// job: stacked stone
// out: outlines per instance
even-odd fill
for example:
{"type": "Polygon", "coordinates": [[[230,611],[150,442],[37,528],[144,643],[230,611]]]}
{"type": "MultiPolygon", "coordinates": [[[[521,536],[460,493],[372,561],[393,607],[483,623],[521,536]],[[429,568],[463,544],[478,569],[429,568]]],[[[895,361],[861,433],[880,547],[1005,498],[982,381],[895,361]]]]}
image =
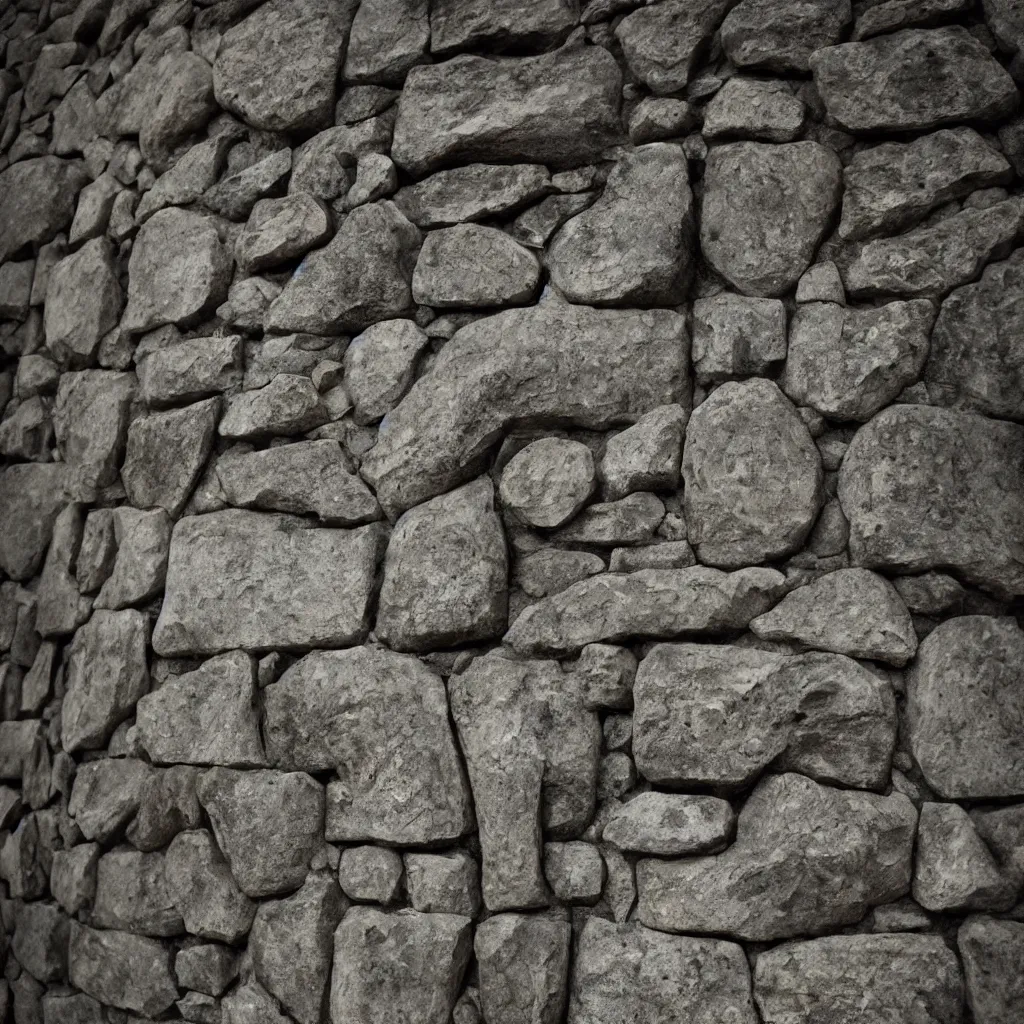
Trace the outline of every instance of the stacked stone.
{"type": "Polygon", "coordinates": [[[89,0],[0,0],[0,1023],[10,1024],[622,1024],[1020,1024],[1024,1017],[1024,210],[1023,15],[1013,0],[806,0],[89,0]]]}

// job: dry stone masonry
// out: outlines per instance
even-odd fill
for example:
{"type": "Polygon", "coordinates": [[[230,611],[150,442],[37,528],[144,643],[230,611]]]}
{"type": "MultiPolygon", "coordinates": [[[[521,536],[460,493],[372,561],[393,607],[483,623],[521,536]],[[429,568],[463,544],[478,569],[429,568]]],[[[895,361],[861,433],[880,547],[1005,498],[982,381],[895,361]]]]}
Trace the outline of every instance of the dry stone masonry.
{"type": "Polygon", "coordinates": [[[1024,6],[1006,0],[0,0],[0,1024],[1024,1024],[1024,103],[1024,6]]]}

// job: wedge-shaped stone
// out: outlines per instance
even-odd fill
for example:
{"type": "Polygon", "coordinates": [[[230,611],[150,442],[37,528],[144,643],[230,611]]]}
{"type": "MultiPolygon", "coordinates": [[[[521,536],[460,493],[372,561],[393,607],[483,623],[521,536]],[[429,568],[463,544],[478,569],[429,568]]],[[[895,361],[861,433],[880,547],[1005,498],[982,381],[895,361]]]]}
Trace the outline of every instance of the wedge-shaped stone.
{"type": "Polygon", "coordinates": [[[245,228],[236,245],[236,258],[244,271],[251,274],[301,256],[310,250],[324,244],[331,237],[332,223],[330,213],[322,202],[310,194],[301,192],[281,198],[262,199],[255,203],[245,228]]]}
{"type": "Polygon", "coordinates": [[[278,767],[313,772],[335,770],[340,778],[328,784],[327,836],[334,842],[378,841],[402,846],[457,840],[473,825],[469,797],[448,722],[446,697],[442,681],[417,659],[374,647],[360,647],[345,651],[308,654],[264,691],[264,729],[270,761],[278,767]]]}
{"type": "Polygon", "coordinates": [[[635,421],[642,413],[657,406],[688,399],[685,319],[670,311],[603,311],[585,307],[551,303],[527,309],[511,310],[475,322],[460,330],[444,347],[429,370],[382,423],[378,444],[367,454],[361,469],[387,511],[402,511],[473,476],[481,460],[513,422],[554,419],[594,430],[635,421]]]}
{"type": "Polygon", "coordinates": [[[504,641],[517,650],[530,653],[572,653],[593,642],[617,642],[634,638],[669,639],[689,634],[719,634],[746,628],[751,620],[769,609],[784,591],[784,576],[775,570],[763,568],[745,569],[730,573],[700,566],[682,569],[647,569],[627,574],[602,574],[583,580],[525,609],[506,634],[504,641]]]}
{"type": "Polygon", "coordinates": [[[671,861],[642,860],[637,864],[638,919],[647,926],[665,931],[725,934],[747,941],[764,941],[832,931],[860,920],[871,907],[898,900],[910,890],[913,845],[917,814],[909,798],[897,792],[888,797],[825,787],[801,775],[787,774],[765,778],[751,794],[739,816],[736,842],[719,855],[671,861]]]}
{"type": "Polygon", "coordinates": [[[182,918],[175,905],[174,895],[165,878],[165,856],[158,852],[142,853],[131,850],[116,850],[101,855],[96,866],[96,887],[92,910],[91,923],[100,927],[153,936],[174,936],[185,932],[182,918]]]}
{"type": "Polygon", "coordinates": [[[476,56],[462,55],[444,63],[415,68],[409,73],[399,104],[392,156],[400,167],[417,176],[446,165],[476,161],[529,161],[561,167],[576,166],[597,159],[605,148],[621,140],[619,114],[621,74],[611,55],[601,47],[569,47],[539,56],[496,61],[476,56]]]}
{"type": "Polygon", "coordinates": [[[858,658],[880,660],[902,668],[917,651],[917,639],[909,612],[892,584],[877,574],[864,569],[850,568],[837,570],[791,592],[770,611],[751,622],[750,629],[765,640],[791,640],[810,648],[858,658]]]}
{"type": "Polygon", "coordinates": [[[802,772],[822,782],[877,789],[887,786],[896,733],[896,712],[892,686],[846,657],[828,654],[784,655],[724,645],[660,644],[640,663],[634,686],[633,747],[638,771],[654,783],[683,787],[703,784],[728,787],[745,786],[767,767],[802,772]]]}
{"type": "Polygon", "coordinates": [[[922,1012],[929,1024],[957,1024],[961,1021],[962,985],[956,956],[938,935],[882,934],[833,936],[782,945],[757,955],[754,973],[754,994],[763,1019],[778,1024],[826,1024],[839,1018],[846,1024],[886,1024],[890,1021],[911,1020],[922,1012]]]}
{"type": "Polygon", "coordinates": [[[1007,160],[970,127],[939,130],[907,143],[888,143],[864,149],[854,154],[844,170],[845,187],[839,233],[841,238],[852,241],[896,232],[921,220],[931,209],[978,189],[1005,184],[1010,178],[1011,170],[1007,160]]]}
{"type": "Polygon", "coordinates": [[[735,829],[735,815],[728,801],[717,797],[655,792],[644,792],[637,795],[613,812],[602,832],[602,839],[621,850],[660,856],[680,856],[716,852],[729,842],[735,829]]]}
{"type": "Polygon", "coordinates": [[[830,117],[843,129],[853,132],[924,130],[965,120],[994,121],[1013,112],[1017,102],[1017,90],[1011,78],[985,47],[961,25],[932,30],[907,29],[866,41],[827,47],[812,54],[809,61],[816,85],[830,117]]]}
{"type": "Polygon", "coordinates": [[[483,855],[482,884],[484,901],[491,911],[536,907],[547,902],[541,859],[541,827],[556,839],[576,837],[589,825],[594,812],[601,736],[597,714],[584,708],[582,683],[577,675],[563,672],[557,662],[538,660],[515,662],[494,653],[476,659],[466,670],[450,679],[450,700],[472,786],[483,855]]]}
{"type": "Polygon", "coordinates": [[[164,602],[153,635],[154,649],[162,656],[214,653],[233,648],[264,650],[283,647],[302,649],[321,646],[346,646],[360,642],[366,636],[368,610],[381,543],[379,527],[370,526],[351,531],[313,528],[311,522],[293,517],[230,510],[180,519],[172,535],[164,602]]]}
{"type": "Polygon", "coordinates": [[[642,1012],[645,1023],[657,1024],[757,1024],[758,1018],[751,997],[750,971],[742,947],[734,943],[706,938],[680,937],[663,934],[635,923],[618,924],[593,916],[584,924],[574,960],[568,1024],[623,1024],[642,1012]]]}
{"type": "Polygon", "coordinates": [[[554,235],[545,257],[553,283],[571,302],[598,305],[671,306],[683,302],[692,276],[696,230],[686,157],[680,147],[666,143],[656,143],[632,150],[617,163],[610,174],[601,198],[591,207],[570,220],[554,235]]]}
{"type": "Polygon", "coordinates": [[[142,398],[149,405],[156,407],[194,401],[229,390],[241,382],[244,351],[241,335],[188,339],[151,353],[140,360],[137,371],[142,398]]]}
{"type": "Polygon", "coordinates": [[[850,552],[854,565],[903,573],[915,573],[937,568],[950,570],[966,581],[1005,596],[1024,594],[1024,568],[1020,544],[1024,531],[1024,428],[1017,425],[925,406],[894,406],[879,413],[855,435],[839,469],[839,497],[850,526],[850,552]]]}
{"type": "Polygon", "coordinates": [[[8,466],[0,475],[0,520],[5,525],[0,532],[0,566],[13,580],[26,580],[35,574],[41,566],[52,536],[53,527],[62,508],[68,502],[64,492],[69,470],[64,463],[47,464],[19,464],[8,466]]]}

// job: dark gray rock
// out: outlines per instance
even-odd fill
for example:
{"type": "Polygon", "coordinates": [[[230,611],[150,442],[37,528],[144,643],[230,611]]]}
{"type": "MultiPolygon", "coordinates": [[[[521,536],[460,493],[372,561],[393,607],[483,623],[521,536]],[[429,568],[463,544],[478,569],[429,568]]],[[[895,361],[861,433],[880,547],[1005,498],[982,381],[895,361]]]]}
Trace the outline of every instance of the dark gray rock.
{"type": "Polygon", "coordinates": [[[569,219],[589,207],[597,198],[596,193],[585,192],[576,194],[553,195],[530,207],[517,217],[510,227],[510,235],[525,246],[536,249],[543,249],[552,235],[569,219]]]}
{"type": "Polygon", "coordinates": [[[531,442],[508,461],[502,472],[499,489],[502,506],[526,525],[546,529],[556,528],[571,520],[589,499],[596,485],[596,479],[593,455],[587,445],[564,438],[550,437],[531,442]]]}
{"type": "Polygon", "coordinates": [[[374,423],[389,412],[404,395],[412,384],[420,354],[429,343],[429,338],[413,320],[383,320],[372,325],[352,340],[345,352],[344,361],[344,384],[354,406],[353,417],[357,423],[366,424],[374,423]]]}
{"type": "Polygon", "coordinates": [[[654,792],[645,792],[637,795],[612,813],[602,832],[603,841],[625,851],[651,855],[675,857],[717,852],[729,843],[735,830],[735,814],[727,801],[716,797],[654,792]]]}
{"type": "Polygon", "coordinates": [[[170,170],[165,171],[156,181],[152,188],[143,195],[135,211],[135,221],[141,225],[156,212],[168,206],[183,206],[194,202],[216,182],[223,170],[232,140],[227,136],[216,136],[190,148],[170,170]]]}
{"type": "Polygon", "coordinates": [[[235,254],[240,267],[249,274],[287,262],[325,244],[332,235],[332,218],[324,203],[308,193],[299,192],[282,198],[261,199],[253,205],[244,231],[236,243],[235,254]]]}
{"type": "Polygon", "coordinates": [[[784,0],[741,0],[727,15],[721,27],[722,48],[733,64],[743,68],[750,67],[778,73],[809,71],[808,60],[812,52],[839,42],[852,19],[850,0],[811,0],[795,8],[784,0]]]}
{"type": "Polygon", "coordinates": [[[213,996],[221,995],[238,973],[238,957],[233,949],[214,943],[182,948],[175,957],[174,969],[179,986],[213,996]]]}
{"type": "Polygon", "coordinates": [[[774,143],[792,142],[800,135],[805,119],[805,106],[785,83],[737,76],[729,79],[705,107],[702,135],[708,141],[731,138],[750,139],[774,143]]]}
{"type": "Polygon", "coordinates": [[[94,603],[94,608],[116,610],[141,603],[159,595],[164,586],[172,522],[165,510],[141,511],[128,507],[115,509],[113,517],[116,541],[118,548],[111,574],[104,583],[94,603]]]}
{"type": "Polygon", "coordinates": [[[105,758],[81,764],[76,772],[68,806],[68,812],[87,839],[106,842],[114,837],[135,814],[154,770],[144,762],[133,758],[105,758]]]}
{"type": "Polygon", "coordinates": [[[917,27],[932,27],[968,10],[968,5],[962,0],[884,0],[876,6],[858,10],[857,19],[851,38],[858,41],[902,28],[917,27]]]}
{"type": "Polygon", "coordinates": [[[529,0],[513,3],[484,0],[434,0],[430,10],[431,53],[446,54],[461,50],[544,50],[554,47],[566,37],[576,22],[576,12],[573,6],[560,0],[529,0]]]}
{"type": "Polygon", "coordinates": [[[403,859],[396,851],[376,846],[365,845],[345,848],[342,852],[338,872],[340,883],[345,895],[356,901],[377,903],[387,905],[395,903],[400,897],[403,872],[403,859]]]}
{"type": "Polygon", "coordinates": [[[14,580],[26,580],[38,571],[51,538],[53,526],[59,512],[66,502],[64,488],[68,475],[67,466],[63,464],[9,465],[0,475],[0,515],[6,527],[0,532],[0,567],[14,580]]]}
{"type": "Polygon", "coordinates": [[[74,915],[91,903],[95,894],[96,878],[96,866],[102,849],[98,843],[82,843],[68,850],[54,850],[50,879],[51,894],[61,907],[70,915],[74,915]]]}
{"type": "Polygon", "coordinates": [[[232,389],[241,381],[244,350],[240,334],[216,337],[197,338],[174,342],[166,347],[149,353],[139,360],[137,370],[142,398],[149,405],[158,407],[197,400],[232,389]]]}
{"type": "Polygon", "coordinates": [[[129,825],[126,834],[129,841],[136,849],[148,852],[163,848],[182,830],[198,828],[202,813],[195,790],[199,769],[175,764],[168,769],[149,772],[141,789],[138,813],[129,825]]]}
{"type": "Polygon", "coordinates": [[[93,605],[92,600],[81,596],[74,570],[84,530],[85,515],[83,506],[74,502],[63,509],[54,523],[53,536],[40,579],[35,629],[43,637],[71,634],[88,619],[93,605]]]}
{"type": "Polygon", "coordinates": [[[224,178],[205,192],[201,198],[201,204],[214,213],[234,221],[247,221],[257,202],[268,196],[283,193],[285,180],[291,170],[292,154],[290,149],[284,148],[276,151],[224,178]]]}
{"type": "Polygon", "coordinates": [[[80,161],[64,160],[54,156],[42,156],[17,162],[0,174],[0,263],[6,262],[25,245],[31,243],[36,246],[49,242],[61,231],[66,230],[72,222],[77,194],[88,180],[86,169],[80,161]]]}
{"type": "Polygon", "coordinates": [[[104,854],[99,858],[96,869],[96,887],[90,923],[95,926],[157,937],[178,935],[184,932],[182,918],[175,905],[174,894],[165,877],[165,857],[163,853],[116,850],[104,854]]]}
{"type": "Polygon", "coordinates": [[[13,906],[14,932],[10,946],[11,951],[18,964],[39,982],[58,982],[65,974],[67,967],[68,920],[59,908],[51,904],[38,902],[26,903],[19,901],[13,906]]]}
{"type": "Polygon", "coordinates": [[[643,98],[633,109],[629,118],[629,132],[631,141],[636,145],[681,137],[695,123],[695,112],[689,103],[679,99],[652,96],[643,98]]]}
{"type": "Polygon", "coordinates": [[[386,153],[390,147],[394,117],[388,112],[378,117],[373,117],[354,125],[340,125],[318,133],[295,150],[289,188],[291,194],[306,192],[328,203],[344,198],[353,183],[353,174],[359,157],[371,153],[386,153]]]}
{"type": "Polygon", "coordinates": [[[342,76],[346,82],[375,83],[400,87],[408,71],[416,65],[429,62],[427,55],[431,34],[428,0],[371,0],[360,4],[352,23],[342,76]]]}
{"type": "MultiPolygon", "coordinates": [[[[605,878],[605,865],[599,849],[591,843],[582,841],[545,842],[543,853],[543,868],[545,877],[555,898],[564,904],[579,904],[590,906],[597,903],[602,894],[605,878]]],[[[611,755],[620,759],[627,755],[611,755]]],[[[606,759],[601,768],[603,774],[606,759]]]]}
{"type": "Polygon", "coordinates": [[[977,1024],[1012,1024],[1024,1007],[1024,989],[1018,968],[1024,949],[1024,924],[1013,921],[997,920],[982,916],[972,916],[966,920],[957,933],[957,945],[962,959],[966,986],[966,999],[977,1024]]]}
{"type": "Polygon", "coordinates": [[[750,297],[723,292],[715,296],[696,299],[693,305],[693,344],[692,353],[694,376],[699,383],[714,383],[745,376],[766,376],[774,365],[785,359],[787,351],[786,310],[781,300],[750,297]]]}

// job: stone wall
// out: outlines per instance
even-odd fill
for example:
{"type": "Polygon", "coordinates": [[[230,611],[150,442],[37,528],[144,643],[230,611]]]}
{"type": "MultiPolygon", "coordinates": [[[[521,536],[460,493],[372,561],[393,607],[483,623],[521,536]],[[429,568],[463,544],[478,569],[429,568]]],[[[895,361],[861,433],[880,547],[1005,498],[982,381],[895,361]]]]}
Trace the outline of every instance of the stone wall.
{"type": "Polygon", "coordinates": [[[1006,0],[547,0],[0,0],[0,1023],[17,1024],[962,1024],[1024,1023],[1024,404],[1024,118],[1018,112],[1024,13],[1006,0]]]}

